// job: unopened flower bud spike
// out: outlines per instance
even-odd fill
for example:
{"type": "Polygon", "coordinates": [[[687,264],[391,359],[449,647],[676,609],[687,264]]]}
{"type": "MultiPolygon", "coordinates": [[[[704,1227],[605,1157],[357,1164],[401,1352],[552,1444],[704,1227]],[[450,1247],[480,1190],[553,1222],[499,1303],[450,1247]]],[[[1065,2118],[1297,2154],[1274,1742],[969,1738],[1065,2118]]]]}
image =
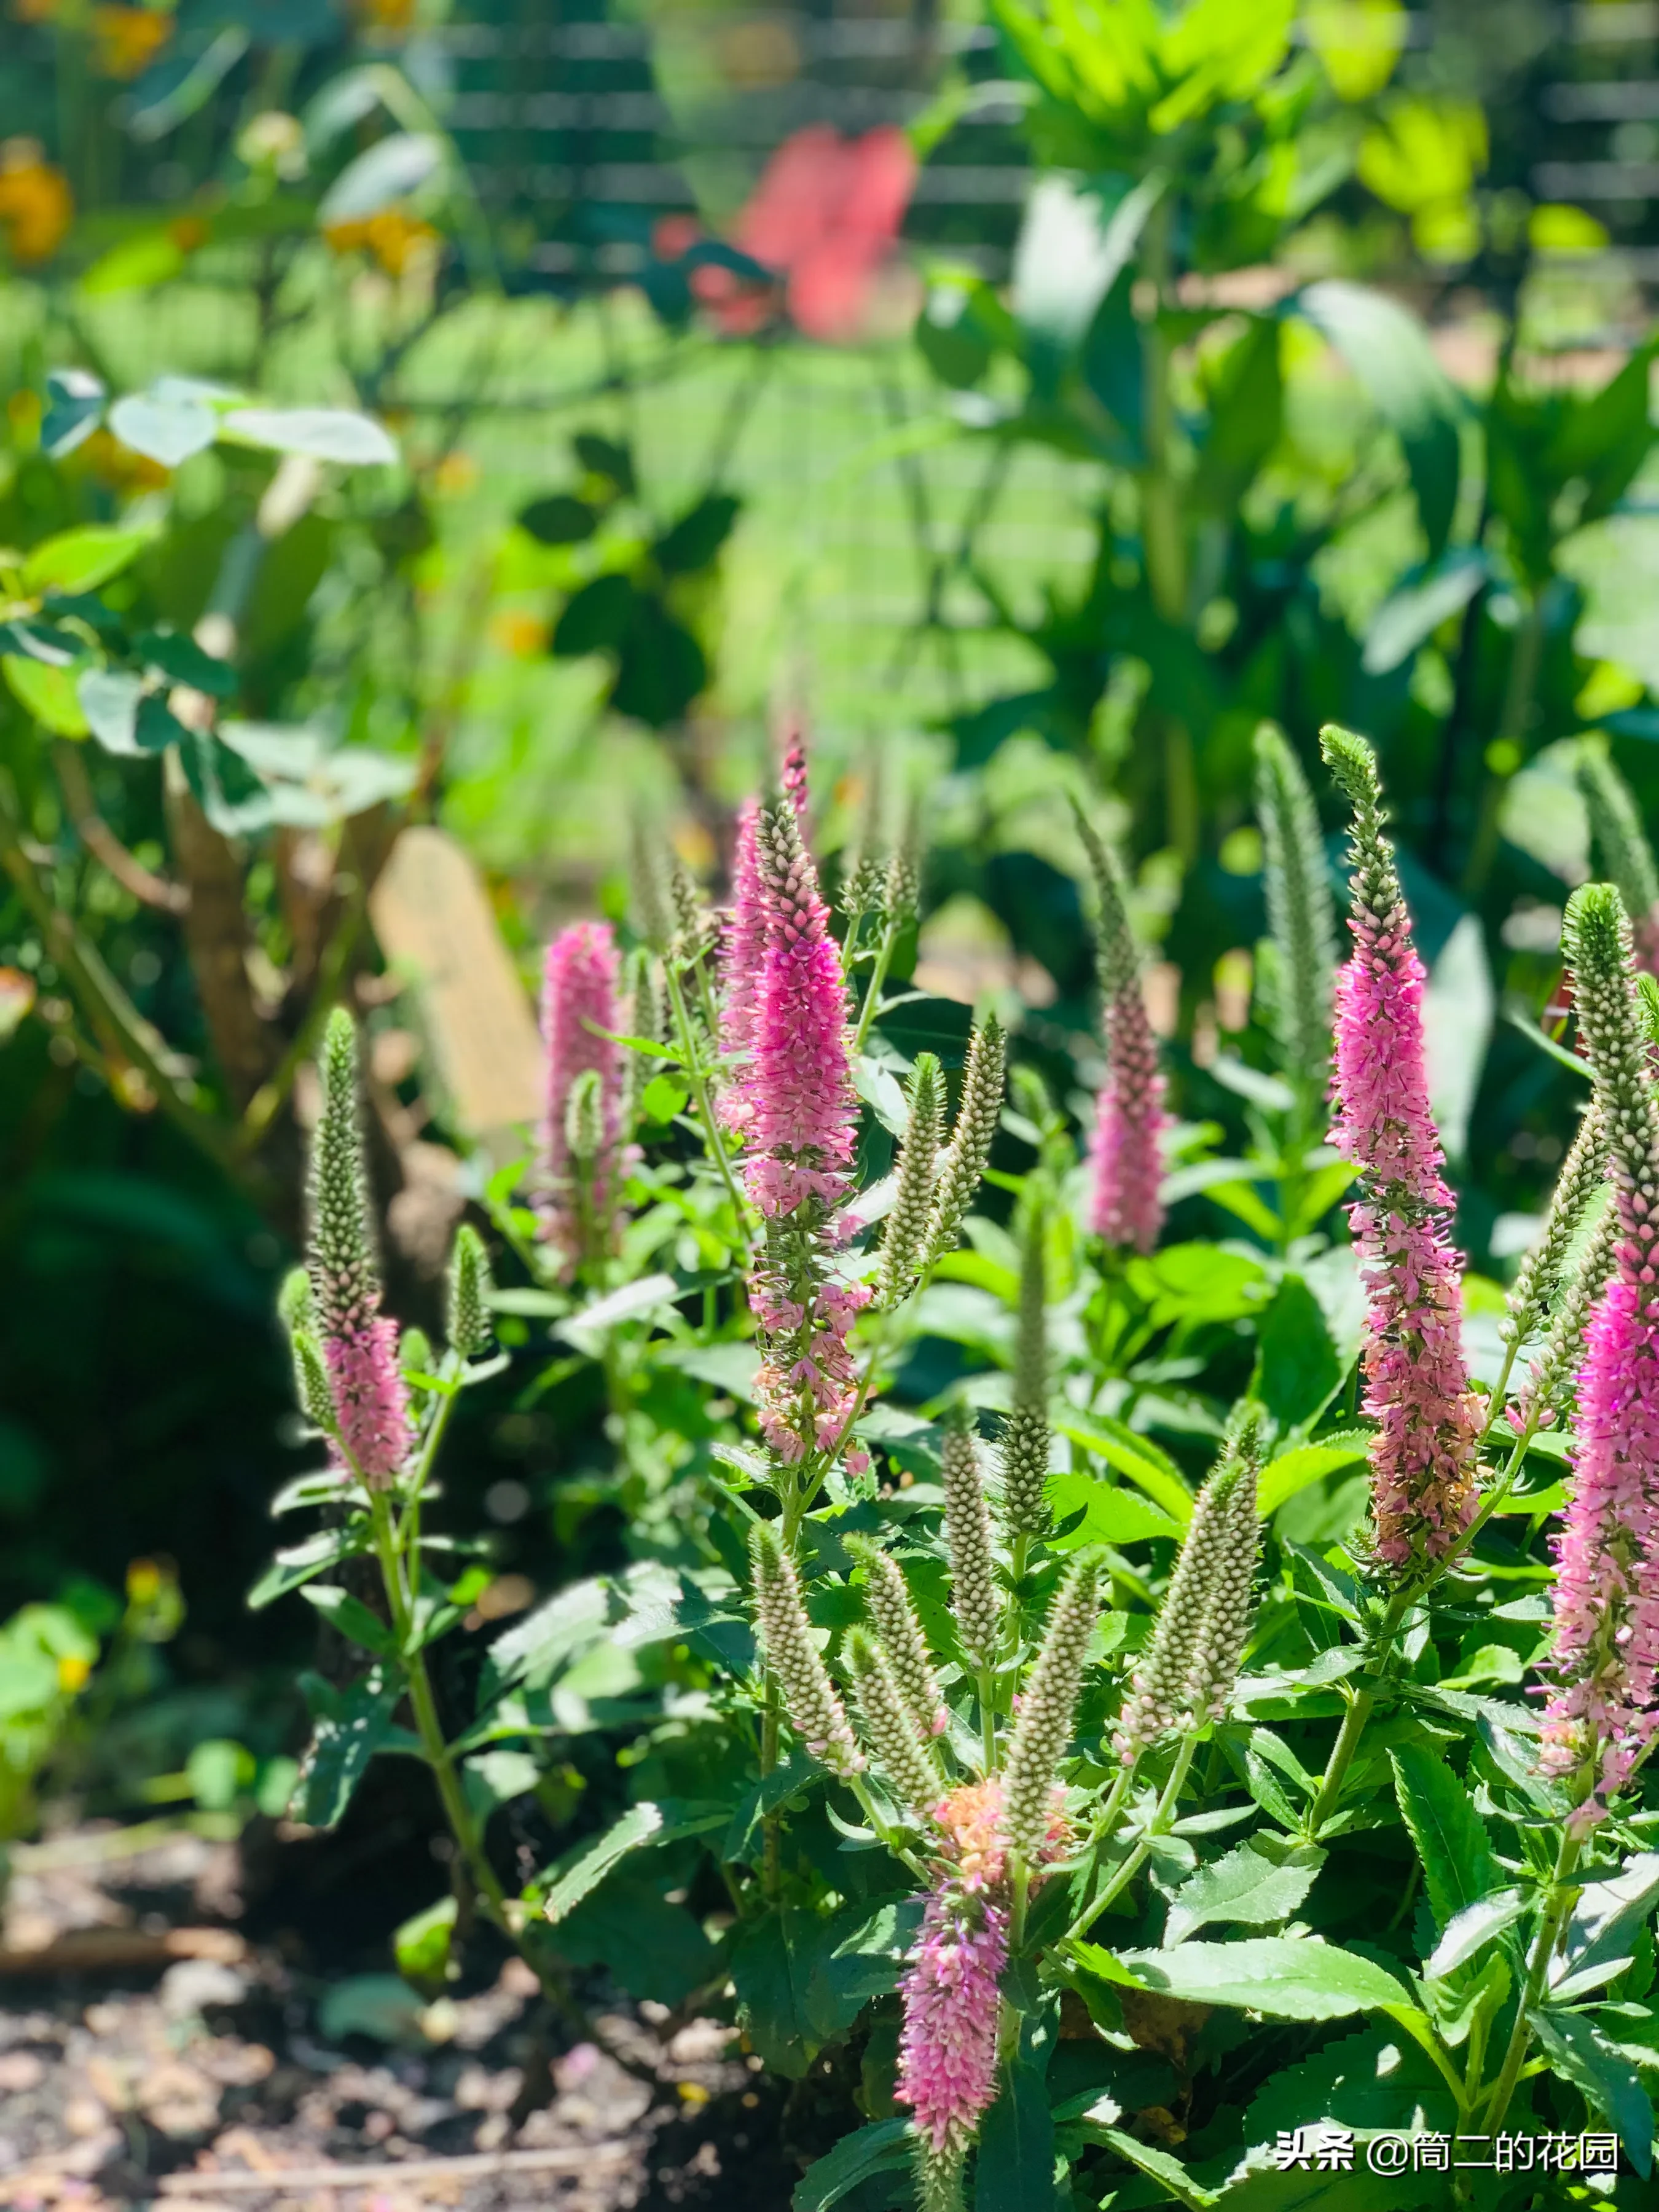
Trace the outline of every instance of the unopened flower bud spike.
{"type": "MultiPolygon", "coordinates": [[[[1071,1737],[1086,1651],[1097,1615],[1098,1565],[1091,1557],[1075,1562],[1054,1596],[1035,1662],[1026,1678],[1007,1754],[1004,1780],[1004,1833],[1018,1873],[1030,1871],[1048,1832],[1056,1777],[1071,1737]]],[[[1019,1936],[1017,1887],[1015,1939],[1019,1936]]]]}
{"type": "Polygon", "coordinates": [[[1022,1222],[1020,1292],[1011,1408],[1001,1441],[1002,1518],[1012,1551],[1012,1571],[1016,1605],[1030,1540],[1046,1535],[1051,1523],[1046,1494],[1051,1436],[1048,1413],[1049,1386],[1046,1269],[1047,1209],[1040,1194],[1028,1199],[1022,1222]]]}
{"type": "Polygon", "coordinates": [[[908,1294],[915,1276],[926,1241],[943,1131],[945,1101],[943,1072],[936,1055],[924,1052],[917,1056],[908,1084],[908,1118],[896,1169],[892,1203],[884,1224],[876,1286],[877,1310],[889,1311],[908,1294]]]}
{"type": "Polygon", "coordinates": [[[927,1817],[940,1796],[944,1784],[931,1738],[924,1741],[915,1728],[896,1675],[881,1647],[862,1630],[854,1629],[848,1638],[847,1659],[866,1739],[874,1753],[877,1766],[901,1803],[919,1817],[927,1817]]]}
{"type": "Polygon", "coordinates": [[[1188,1703],[1188,1686],[1194,1674],[1196,1653],[1216,1601],[1218,1584],[1228,1573],[1227,1553],[1238,1540],[1234,1494],[1247,1480],[1254,1513],[1260,1415],[1251,1409],[1236,1425],[1211,1475],[1199,1492],[1149,1644],[1135,1672],[1112,1741],[1121,1764],[1127,1766],[1160,1736],[1179,1726],[1188,1703]]]}
{"type": "Polygon", "coordinates": [[[750,1539],[755,1618],[766,1663],[778,1682],[787,1716],[808,1751],[831,1771],[847,1779],[858,1773],[865,1764],[843,1706],[830,1681],[811,1634],[794,1565],[784,1551],[775,1529],[769,1524],[756,1528],[750,1539]]]}
{"type": "Polygon", "coordinates": [[[916,1734],[927,1743],[944,1735],[949,1719],[927,1648],[902,1571],[896,1561],[869,1537],[852,1534],[845,1540],[848,1550],[866,1572],[865,1601],[884,1653],[897,1682],[916,1734]]]}
{"type": "Polygon", "coordinates": [[[961,1095],[951,1139],[939,1158],[934,1184],[934,1199],[923,1249],[921,1272],[924,1279],[946,1252],[954,1249],[962,1224],[979,1187],[1000,1118],[1006,1083],[1006,1039],[994,1013],[973,1030],[965,1060],[961,1095]]]}
{"type": "Polygon", "coordinates": [[[1488,1402],[1494,1418],[1502,1411],[1509,1378],[1518,1351],[1557,1302],[1570,1247],[1591,1205],[1604,1188],[1607,1159],[1607,1138],[1593,1101],[1584,1114],[1558,1178],[1540,1236],[1525,1255],[1507,1297],[1500,1332],[1507,1351],[1503,1370],[1488,1402]]]}
{"type": "Polygon", "coordinates": [[[318,1063],[323,1101],[312,1153],[309,1273],[316,1327],[331,1389],[338,1444],[349,1468],[372,1489],[387,1489],[406,1458],[410,1444],[409,1405],[398,1362],[396,1324],[379,1313],[382,1288],[371,1235],[360,1115],[356,1030],[349,1014],[336,1006],[325,1027],[318,1063]]]}
{"type": "Polygon", "coordinates": [[[488,1302],[493,1287],[487,1255],[477,1231],[468,1223],[459,1228],[451,1256],[447,1290],[447,1338],[452,1353],[464,1364],[487,1349],[491,1334],[488,1302]]]}
{"type": "Polygon", "coordinates": [[[983,1757],[988,1775],[995,1766],[995,1718],[994,1684],[1000,1607],[996,1582],[991,1524],[970,1413],[958,1402],[945,1416],[941,1457],[941,1481],[945,1499],[945,1535],[951,1572],[953,1610],[966,1663],[975,1678],[981,1706],[983,1757]]]}

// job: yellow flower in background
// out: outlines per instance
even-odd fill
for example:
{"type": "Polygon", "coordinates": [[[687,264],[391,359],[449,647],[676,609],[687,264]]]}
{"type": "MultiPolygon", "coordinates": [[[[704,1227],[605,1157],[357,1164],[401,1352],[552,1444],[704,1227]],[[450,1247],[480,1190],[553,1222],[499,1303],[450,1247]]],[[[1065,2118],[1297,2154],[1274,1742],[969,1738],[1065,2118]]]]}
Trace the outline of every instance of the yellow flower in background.
{"type": "Polygon", "coordinates": [[[11,259],[23,266],[48,261],[70,228],[74,212],[73,195],[64,173],[46,161],[40,141],[15,137],[0,143],[0,229],[11,259]]]}
{"type": "Polygon", "coordinates": [[[416,15],[415,0],[362,0],[357,11],[365,26],[377,30],[392,32],[404,32],[411,27],[416,15]]]}
{"type": "Polygon", "coordinates": [[[439,234],[432,227],[399,208],[387,208],[369,217],[337,223],[328,228],[324,234],[332,250],[343,255],[361,251],[368,252],[389,275],[401,276],[410,267],[435,255],[439,234]]]}
{"type": "Polygon", "coordinates": [[[527,611],[507,610],[498,612],[490,619],[489,634],[492,642],[514,658],[531,658],[545,650],[550,628],[545,621],[527,611]]]}
{"type": "Polygon", "coordinates": [[[72,1695],[82,1688],[90,1677],[91,1667],[88,1660],[78,1655],[65,1655],[59,1657],[57,1663],[58,1683],[60,1690],[72,1695]]]}
{"type": "Polygon", "coordinates": [[[173,27],[173,15],[156,7],[107,5],[94,7],[91,15],[95,67],[100,75],[124,80],[136,78],[148,67],[170,40],[173,27]]]}
{"type": "Polygon", "coordinates": [[[446,454],[439,462],[434,471],[434,483],[440,493],[449,495],[462,495],[475,489],[480,480],[480,471],[477,460],[469,453],[459,451],[446,454]]]}

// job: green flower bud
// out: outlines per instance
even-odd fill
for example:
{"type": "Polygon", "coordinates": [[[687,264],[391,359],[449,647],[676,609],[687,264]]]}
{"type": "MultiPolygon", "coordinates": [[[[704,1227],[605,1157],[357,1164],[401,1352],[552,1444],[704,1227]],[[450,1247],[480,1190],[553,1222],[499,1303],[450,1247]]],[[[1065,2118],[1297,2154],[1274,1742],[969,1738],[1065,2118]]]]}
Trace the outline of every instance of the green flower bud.
{"type": "Polygon", "coordinates": [[[1011,1411],[1001,1440],[1004,1527],[1009,1537],[1046,1535],[1051,1522],[1046,1496],[1051,1436],[1048,1415],[1049,1380],[1046,1319],[1047,1285],[1045,1267],[1046,1209],[1038,1200],[1026,1206],[1021,1249],[1020,1298],[1011,1411]]]}
{"type": "Polygon", "coordinates": [[[603,1092],[599,1071],[589,1068],[580,1073],[571,1084],[565,1106],[566,1139],[570,1155],[579,1171],[589,1170],[605,1146],[605,1122],[603,1092]]]}
{"type": "Polygon", "coordinates": [[[828,1676],[811,1633],[795,1569],[769,1525],[755,1528],[751,1539],[754,1613],[767,1666],[777,1681],[792,1724],[810,1753],[834,1772],[844,1776],[859,1771],[865,1765],[844,1709],[828,1676]]]}
{"type": "Polygon", "coordinates": [[[954,1249],[962,1224],[979,1186],[1000,1121],[1005,1087],[1006,1041],[994,1013],[975,1029],[969,1045],[957,1113],[950,1142],[939,1158],[934,1184],[934,1199],[923,1252],[922,1273],[929,1271],[946,1252],[954,1249]]]}
{"type": "Polygon", "coordinates": [[[1097,1613],[1098,1565],[1087,1556],[1076,1561],[1061,1585],[1051,1607],[1042,1644],[1022,1693],[1004,1777],[1004,1831],[1010,1850],[1029,1864],[1035,1861],[1048,1834],[1058,1771],[1070,1740],[1087,1647],[1097,1613]]]}
{"type": "Polygon", "coordinates": [[[1000,1614],[989,1516],[970,1413],[958,1403],[946,1414],[941,1458],[941,1480],[945,1498],[945,1532],[953,1583],[952,1607],[969,1667],[977,1671],[991,1667],[995,1660],[1000,1614]]]}
{"type": "Polygon", "coordinates": [[[895,1560],[867,1536],[851,1534],[846,1540],[846,1547],[866,1573],[865,1602],[917,1735],[929,1743],[943,1732],[948,1720],[944,1701],[902,1572],[895,1560]]]}
{"type": "Polygon", "coordinates": [[[943,1127],[945,1098],[942,1069],[935,1054],[923,1052],[917,1057],[908,1084],[908,1120],[897,1164],[893,1200],[884,1226],[876,1288],[877,1306],[889,1310],[908,1293],[915,1275],[927,1231],[943,1127]]]}
{"type": "Polygon", "coordinates": [[[1607,1139],[1594,1103],[1584,1114],[1577,1135],[1559,1172],[1540,1239],[1525,1255],[1506,1299],[1506,1313],[1499,1329],[1504,1342],[1517,1346],[1524,1341],[1540,1322],[1560,1282],[1571,1244],[1594,1200],[1598,1199],[1605,1184],[1607,1155],[1607,1139]]]}
{"type": "Polygon", "coordinates": [[[847,1651],[857,1704],[878,1767],[902,1804],[925,1817],[938,1802],[944,1786],[938,1764],[918,1735],[891,1666],[879,1646],[864,1631],[854,1629],[848,1639],[847,1651]]]}
{"type": "Polygon", "coordinates": [[[309,1270],[317,1330],[325,1339],[367,1330],[379,1307],[381,1284],[371,1231],[360,1115],[357,1035],[351,1016],[337,1006],[328,1018],[317,1063],[323,1103],[312,1146],[309,1196],[311,1219],[309,1270]]]}
{"type": "Polygon", "coordinates": [[[1260,1412],[1253,1406],[1241,1411],[1214,1469],[1200,1492],[1149,1644],[1133,1679],[1112,1741],[1122,1762],[1129,1765],[1145,1747],[1212,1698],[1229,1649],[1243,1650],[1259,1541],[1255,1504],[1260,1463],[1260,1412]],[[1242,1590],[1244,1623],[1239,1627],[1242,1590]]]}
{"type": "Polygon", "coordinates": [[[492,1284],[487,1254],[477,1231],[468,1223],[458,1229],[452,1253],[448,1282],[447,1333],[450,1347],[462,1360],[471,1360],[487,1347],[491,1334],[488,1300],[492,1284]]]}

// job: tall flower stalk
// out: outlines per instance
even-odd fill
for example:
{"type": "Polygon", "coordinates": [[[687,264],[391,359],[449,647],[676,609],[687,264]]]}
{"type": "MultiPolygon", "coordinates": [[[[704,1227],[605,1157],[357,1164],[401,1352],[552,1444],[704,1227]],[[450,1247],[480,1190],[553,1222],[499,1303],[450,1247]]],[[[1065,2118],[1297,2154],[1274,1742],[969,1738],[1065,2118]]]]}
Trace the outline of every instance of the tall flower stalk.
{"type": "Polygon", "coordinates": [[[326,1024],[318,1062],[323,1104],[312,1157],[309,1306],[333,1410],[335,1446],[347,1466],[372,1489],[386,1489],[404,1463],[410,1445],[408,1399],[400,1370],[397,1325],[380,1313],[381,1287],[370,1221],[360,1116],[356,1030],[349,1015],[337,1006],[326,1024]]]}
{"type": "Polygon", "coordinates": [[[1325,757],[1352,808],[1350,848],[1352,953],[1338,977],[1333,1142],[1360,1170],[1360,1198],[1349,1210],[1350,1227],[1362,1261],[1368,1301],[1364,1349],[1365,1413],[1379,1425],[1371,1449],[1371,1547],[1382,1573],[1396,1583],[1419,1577],[1458,1544],[1476,1513],[1475,1453],[1485,1420],[1464,1363],[1460,1338],[1462,1258],[1450,1240],[1453,1196],[1443,1179],[1444,1154],[1429,1108],[1421,1006],[1425,979],[1389,841],[1375,757],[1362,738],[1329,725],[1321,734],[1325,757]]]}
{"type": "Polygon", "coordinates": [[[1578,1777],[1592,1789],[1583,1817],[1595,1817],[1626,1784],[1659,1725],[1659,1109],[1649,1076],[1647,1034],[1636,986],[1632,927],[1616,889],[1592,884],[1573,894],[1564,931],[1579,1026],[1595,1071],[1596,1112],[1607,1132],[1615,1214],[1611,1273],[1589,1316],[1577,1391],[1572,1496],[1555,1543],[1553,1637],[1547,1668],[1554,1683],[1543,1729],[1542,1762],[1547,1771],[1578,1777]]]}
{"type": "Polygon", "coordinates": [[[1108,1245],[1146,1253],[1153,1249],[1164,1212],[1159,1192],[1163,1170],[1161,1139],[1167,1120],[1163,1105],[1164,1084],[1142,986],[1140,957],[1130,924],[1121,870],[1091,823],[1079,811],[1078,823],[1088,858],[1095,891],[1097,963],[1103,1000],[1107,1075],[1098,1096],[1091,1149],[1092,1176],[1091,1227],[1108,1245]]]}
{"type": "MultiPolygon", "coordinates": [[[[813,861],[802,840],[797,793],[788,793],[756,817],[756,848],[764,943],[746,1057],[740,1069],[734,1121],[744,1135],[743,1174],[750,1198],[762,1218],[764,1241],[751,1281],[751,1298],[764,1352],[757,1384],[762,1431],[776,1460],[792,1470],[825,1462],[844,1449],[860,1392],[848,1337],[853,1322],[873,1294],[836,1264],[850,1226],[842,1211],[848,1195],[856,1114],[842,971],[813,861]]],[[[790,1531],[815,1482],[811,1476],[785,1503],[790,1531]]]]}

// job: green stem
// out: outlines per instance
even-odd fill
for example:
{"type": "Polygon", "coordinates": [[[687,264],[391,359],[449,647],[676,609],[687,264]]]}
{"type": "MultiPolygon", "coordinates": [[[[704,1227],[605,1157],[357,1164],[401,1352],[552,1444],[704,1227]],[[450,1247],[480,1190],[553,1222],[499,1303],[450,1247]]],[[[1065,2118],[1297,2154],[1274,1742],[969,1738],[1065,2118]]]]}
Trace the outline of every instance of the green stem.
{"type": "Polygon", "coordinates": [[[1307,1834],[1311,1840],[1336,1808],[1343,1784],[1371,1712],[1400,1625],[1413,1603],[1422,1601],[1469,1549],[1511,1488],[1537,1426],[1536,1412],[1518,1438],[1500,1477],[1486,1495],[1472,1522],[1436,1564],[1430,1577],[1397,1590],[1379,1627],[1365,1673],[1368,1678],[1351,1693],[1349,1706],[1307,1820],[1307,1834]]]}
{"type": "Polygon", "coordinates": [[[706,1146],[721,1176],[735,1212],[739,1237],[746,1242],[747,1208],[735,1177],[708,1093],[706,1073],[699,1053],[679,975],[672,961],[665,961],[664,969],[684,1066],[696,1099],[706,1146]]]}
{"type": "MultiPolygon", "coordinates": [[[[1068,1941],[1080,1940],[1094,1923],[1122,1891],[1145,1862],[1154,1842],[1172,1823],[1180,1794],[1197,1748],[1197,1734],[1182,1738],[1172,1771],[1146,1830],[1097,1897],[1085,1910],[1068,1933],[1068,1941]]],[[[1127,1770],[1121,1785],[1127,1790],[1127,1770]]],[[[1119,1795],[1115,1786],[1112,1796],[1119,1795]]]]}
{"type": "Polygon", "coordinates": [[[1372,1710],[1399,1627],[1418,1593],[1408,1586],[1395,1591],[1376,1632],[1364,1672],[1366,1679],[1349,1694],[1348,1708],[1308,1817],[1306,1833],[1311,1840],[1334,1810],[1372,1710]]]}
{"type": "Polygon", "coordinates": [[[1551,1959],[1579,1892],[1571,1881],[1583,1847],[1583,1838],[1568,1829],[1563,1835],[1542,1922],[1539,1929],[1502,2069],[1494,2087],[1486,2116],[1486,2133],[1495,2136],[1501,2128],[1519,2079],[1531,2038],[1532,2017],[1543,1990],[1551,1959]]]}
{"type": "Polygon", "coordinates": [[[936,1878],[927,1865],[909,1849],[897,1832],[887,1825],[878,1812],[867,1784],[860,1775],[854,1773],[845,1778],[869,1825],[888,1850],[922,1881],[930,1883],[936,1878]]]}
{"type": "Polygon", "coordinates": [[[855,1055],[862,1051],[869,1029],[878,1008],[880,995],[896,944],[898,932],[896,923],[890,919],[884,925],[852,1042],[851,1051],[855,1055]]]}
{"type": "Polygon", "coordinates": [[[1339,1801],[1344,1783],[1375,1704],[1378,1685],[1374,1680],[1351,1693],[1345,1716],[1318,1790],[1309,1812],[1306,1832],[1310,1839],[1315,1838],[1339,1801]]]}
{"type": "Polygon", "coordinates": [[[996,1759],[996,1719],[994,1702],[994,1674],[991,1667],[987,1666],[976,1670],[975,1681],[980,1706],[982,1753],[985,1774],[988,1777],[994,1771],[996,1759]]]}

